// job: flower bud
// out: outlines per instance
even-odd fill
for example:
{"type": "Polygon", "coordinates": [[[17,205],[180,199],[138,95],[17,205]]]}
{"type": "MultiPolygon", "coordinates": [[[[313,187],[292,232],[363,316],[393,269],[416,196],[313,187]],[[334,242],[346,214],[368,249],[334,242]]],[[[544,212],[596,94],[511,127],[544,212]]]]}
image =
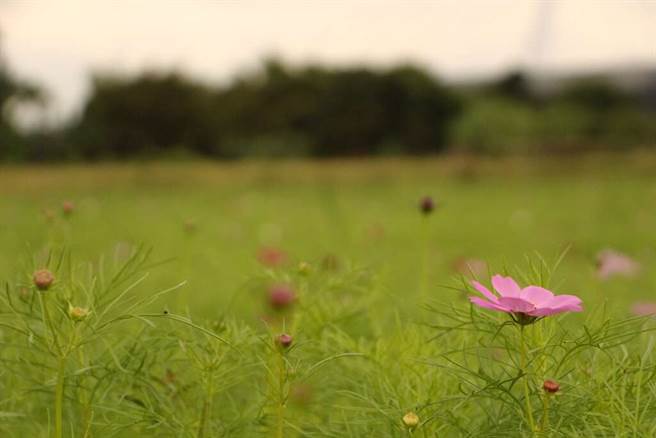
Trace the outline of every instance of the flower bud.
{"type": "Polygon", "coordinates": [[[559,384],[555,381],[551,380],[545,380],[543,384],[543,388],[547,393],[554,394],[558,392],[560,388],[559,384]]]}
{"type": "Polygon", "coordinates": [[[46,269],[41,269],[34,272],[33,276],[33,280],[34,284],[39,290],[44,291],[48,290],[51,286],[55,279],[54,275],[50,271],[46,269]]]}
{"type": "Polygon", "coordinates": [[[277,248],[271,247],[263,247],[258,251],[257,258],[260,263],[265,266],[271,268],[275,268],[284,265],[287,260],[287,254],[283,251],[277,248]]]}
{"type": "Polygon", "coordinates": [[[277,338],[277,342],[280,346],[284,348],[288,348],[292,345],[293,339],[291,335],[282,333],[284,334],[280,334],[277,338]]]}
{"type": "Polygon", "coordinates": [[[65,201],[62,205],[62,210],[64,214],[64,215],[68,216],[72,214],[74,210],[75,207],[73,202],[69,201],[65,201]]]}
{"type": "Polygon", "coordinates": [[[311,265],[307,262],[303,261],[299,263],[298,268],[298,272],[300,275],[307,276],[311,273],[311,265]]]}
{"type": "Polygon", "coordinates": [[[19,298],[25,301],[29,300],[30,294],[30,289],[26,287],[20,287],[19,292],[19,298]]]}
{"type": "Polygon", "coordinates": [[[75,307],[69,304],[68,314],[71,319],[76,322],[80,322],[86,319],[90,313],[90,312],[87,308],[75,307]]]}
{"type": "Polygon", "coordinates": [[[193,233],[197,230],[197,226],[196,222],[192,219],[186,219],[183,224],[185,232],[189,233],[189,234],[193,233]]]}
{"type": "Polygon", "coordinates": [[[429,215],[434,210],[435,206],[434,202],[432,198],[428,196],[425,197],[421,199],[419,207],[420,207],[420,211],[425,215],[429,215]]]}
{"type": "Polygon", "coordinates": [[[408,429],[412,429],[416,428],[419,424],[420,420],[418,416],[413,412],[408,412],[403,416],[402,420],[404,424],[408,429]]]}
{"type": "Polygon", "coordinates": [[[294,301],[296,297],[294,292],[289,286],[285,285],[275,285],[269,289],[269,300],[270,304],[274,309],[278,310],[282,310],[290,306],[294,301]]]}
{"type": "Polygon", "coordinates": [[[43,212],[44,218],[45,216],[46,221],[51,222],[53,221],[55,217],[55,213],[52,210],[48,209],[44,209],[43,212]]]}

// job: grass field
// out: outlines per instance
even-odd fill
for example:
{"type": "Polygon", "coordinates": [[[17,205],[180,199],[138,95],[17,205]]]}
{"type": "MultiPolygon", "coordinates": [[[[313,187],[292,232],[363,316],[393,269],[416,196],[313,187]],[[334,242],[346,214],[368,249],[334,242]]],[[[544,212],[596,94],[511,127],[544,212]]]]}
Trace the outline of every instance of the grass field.
{"type": "Polygon", "coordinates": [[[651,320],[630,317],[635,301],[656,301],[656,211],[656,156],[645,153],[623,156],[589,156],[579,159],[472,159],[457,156],[450,159],[255,163],[148,163],[0,168],[0,275],[7,290],[0,307],[3,368],[0,379],[0,434],[4,436],[286,436],[382,437],[407,436],[656,436],[656,391],[651,320]],[[489,285],[490,274],[503,273],[583,298],[585,312],[543,319],[521,331],[503,314],[470,307],[464,280],[454,267],[462,258],[484,259],[490,268],[479,279],[489,285]],[[608,247],[625,253],[643,265],[636,276],[601,279],[596,275],[596,254],[608,247]],[[295,302],[284,310],[270,308],[270,287],[283,284],[294,290],[295,302]],[[56,276],[54,289],[39,293],[31,284],[32,271],[47,266],[56,276]],[[541,389],[543,379],[558,379],[562,389],[551,399],[541,389]],[[427,194],[438,204],[432,215],[421,215],[417,203],[427,194]],[[273,268],[258,260],[265,248],[285,259],[273,268]],[[69,305],[88,308],[92,312],[78,323],[68,314],[69,305]],[[291,348],[279,347],[275,337],[284,331],[294,336],[291,348]],[[416,428],[401,419],[411,410],[420,418],[416,428]],[[65,200],[75,204],[71,215],[61,213],[65,200]],[[184,282],[175,290],[148,298],[184,282]],[[564,252],[557,271],[550,272],[564,252]]]}

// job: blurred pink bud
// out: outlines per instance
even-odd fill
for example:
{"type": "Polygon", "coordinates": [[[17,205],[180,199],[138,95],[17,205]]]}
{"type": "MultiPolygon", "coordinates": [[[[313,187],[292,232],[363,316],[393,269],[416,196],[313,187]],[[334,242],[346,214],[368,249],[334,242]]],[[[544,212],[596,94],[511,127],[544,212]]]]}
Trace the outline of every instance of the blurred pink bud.
{"type": "Polygon", "coordinates": [[[605,280],[615,276],[633,277],[640,271],[641,265],[636,261],[630,257],[617,251],[607,249],[598,253],[597,258],[597,275],[600,279],[605,280]]]}
{"type": "Polygon", "coordinates": [[[632,305],[631,309],[631,313],[637,316],[649,316],[656,315],[656,302],[637,302],[632,305]]]}
{"type": "Polygon", "coordinates": [[[277,341],[280,346],[284,348],[288,348],[292,345],[293,339],[291,335],[287,334],[281,334],[277,337],[277,341]]]}
{"type": "Polygon", "coordinates": [[[269,267],[278,267],[284,264],[287,260],[287,256],[285,252],[279,249],[270,247],[264,247],[259,249],[257,256],[258,261],[263,265],[269,267]]]}
{"type": "Polygon", "coordinates": [[[292,305],[296,298],[295,294],[292,288],[286,285],[273,285],[269,290],[269,300],[270,304],[274,309],[278,310],[282,310],[292,305]]]}
{"type": "Polygon", "coordinates": [[[75,206],[73,202],[71,201],[64,201],[62,205],[62,210],[65,216],[66,215],[67,216],[72,214],[75,208],[75,206]]]}

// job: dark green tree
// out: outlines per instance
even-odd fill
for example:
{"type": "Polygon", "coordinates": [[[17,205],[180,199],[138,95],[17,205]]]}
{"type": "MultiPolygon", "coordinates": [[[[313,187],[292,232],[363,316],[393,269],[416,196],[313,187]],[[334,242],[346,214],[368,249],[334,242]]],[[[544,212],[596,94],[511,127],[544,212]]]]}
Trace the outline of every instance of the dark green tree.
{"type": "Polygon", "coordinates": [[[39,88],[29,83],[19,80],[11,73],[3,56],[0,50],[0,159],[19,159],[24,158],[27,154],[27,146],[25,138],[19,133],[13,121],[12,112],[16,104],[23,102],[32,102],[41,100],[43,96],[39,88]]]}
{"type": "Polygon", "coordinates": [[[218,138],[217,130],[213,121],[211,102],[212,91],[209,87],[193,81],[177,73],[145,73],[135,78],[125,78],[108,75],[98,75],[93,78],[90,95],[79,118],[73,125],[70,135],[71,140],[77,145],[82,156],[89,158],[109,157],[124,158],[130,156],[159,153],[178,148],[188,148],[203,154],[211,154],[217,150],[218,138]]]}

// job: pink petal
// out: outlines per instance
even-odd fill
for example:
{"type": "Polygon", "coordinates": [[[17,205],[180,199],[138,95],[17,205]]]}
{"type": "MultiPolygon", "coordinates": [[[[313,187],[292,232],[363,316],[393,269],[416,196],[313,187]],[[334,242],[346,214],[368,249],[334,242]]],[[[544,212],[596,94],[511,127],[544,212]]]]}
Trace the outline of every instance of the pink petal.
{"type": "Polygon", "coordinates": [[[519,298],[521,291],[520,287],[517,284],[511,277],[504,277],[500,275],[496,275],[492,277],[492,283],[496,291],[503,297],[519,298]]]}
{"type": "Polygon", "coordinates": [[[520,298],[506,297],[502,297],[498,299],[499,305],[509,309],[513,312],[523,313],[527,313],[535,310],[535,306],[531,303],[520,298]]]}
{"type": "Polygon", "coordinates": [[[521,291],[520,298],[527,301],[533,303],[537,307],[548,307],[548,305],[554,297],[554,294],[550,291],[541,287],[535,286],[528,286],[521,291]]]}
{"type": "Polygon", "coordinates": [[[534,316],[538,317],[539,316],[548,316],[553,314],[558,313],[555,309],[549,308],[540,308],[532,311],[528,313],[530,316],[534,316]]]}
{"type": "Polygon", "coordinates": [[[562,307],[552,308],[540,308],[530,312],[528,314],[532,316],[546,316],[553,315],[566,312],[580,312],[584,309],[579,305],[567,305],[562,307]]]}
{"type": "Polygon", "coordinates": [[[488,301],[476,296],[472,296],[468,298],[472,303],[478,306],[489,309],[509,313],[511,312],[510,309],[505,308],[497,304],[488,301]]]}
{"type": "Polygon", "coordinates": [[[552,300],[544,305],[544,307],[555,308],[559,308],[564,306],[573,305],[579,305],[583,303],[580,298],[576,296],[572,295],[558,295],[554,296],[552,300]]]}
{"type": "Polygon", "coordinates": [[[497,302],[498,298],[484,286],[480,283],[476,281],[472,281],[472,284],[475,289],[482,294],[489,300],[495,303],[497,302]]]}

